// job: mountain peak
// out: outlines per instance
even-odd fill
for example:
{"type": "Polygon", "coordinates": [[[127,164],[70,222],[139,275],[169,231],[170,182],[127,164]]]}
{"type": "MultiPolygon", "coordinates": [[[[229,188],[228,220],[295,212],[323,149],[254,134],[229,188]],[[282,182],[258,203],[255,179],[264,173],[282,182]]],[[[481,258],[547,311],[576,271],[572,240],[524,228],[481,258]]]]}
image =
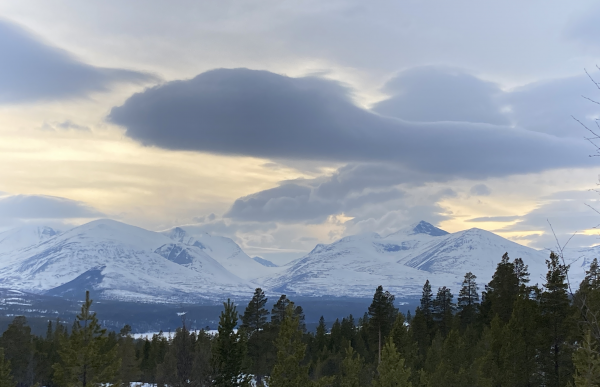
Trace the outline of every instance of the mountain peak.
{"type": "Polygon", "coordinates": [[[449,233],[441,229],[436,227],[429,223],[425,221],[421,221],[417,223],[410,226],[411,231],[410,231],[409,235],[420,234],[425,234],[433,236],[441,236],[449,234],[449,233]]]}

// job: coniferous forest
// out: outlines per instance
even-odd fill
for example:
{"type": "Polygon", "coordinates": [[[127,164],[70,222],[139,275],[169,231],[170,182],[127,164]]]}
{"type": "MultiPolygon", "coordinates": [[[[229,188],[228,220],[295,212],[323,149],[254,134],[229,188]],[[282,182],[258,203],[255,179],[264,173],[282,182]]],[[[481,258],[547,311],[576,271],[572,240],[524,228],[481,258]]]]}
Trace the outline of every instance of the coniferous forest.
{"type": "Polygon", "coordinates": [[[88,294],[74,323],[70,327],[58,322],[49,322],[46,335],[34,337],[24,317],[16,317],[0,339],[0,387],[57,386],[96,386],[107,383],[117,385],[140,382],[173,387],[236,386],[265,385],[272,387],[333,386],[337,387],[468,386],[549,386],[600,386],[600,323],[600,269],[597,259],[593,261],[584,281],[575,289],[569,289],[568,268],[557,254],[551,253],[547,262],[548,270],[543,284],[533,284],[529,277],[527,265],[519,258],[512,260],[505,253],[489,284],[478,284],[476,276],[468,272],[457,295],[445,286],[434,290],[427,281],[424,285],[420,305],[413,313],[402,314],[394,305],[395,297],[380,286],[376,290],[371,304],[362,316],[348,316],[328,327],[322,317],[315,332],[307,332],[302,308],[283,295],[274,303],[269,303],[263,291],[258,288],[243,312],[228,299],[221,314],[217,335],[205,331],[189,332],[185,321],[171,338],[158,334],[146,339],[134,339],[127,324],[120,332],[108,332],[100,326],[88,294]]]}

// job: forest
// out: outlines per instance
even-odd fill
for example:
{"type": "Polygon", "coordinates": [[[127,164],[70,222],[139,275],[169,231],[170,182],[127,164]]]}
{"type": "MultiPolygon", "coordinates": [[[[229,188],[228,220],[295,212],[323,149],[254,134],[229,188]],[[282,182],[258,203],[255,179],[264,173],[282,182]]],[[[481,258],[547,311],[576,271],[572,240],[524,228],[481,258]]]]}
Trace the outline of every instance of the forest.
{"type": "Polygon", "coordinates": [[[189,331],[183,315],[181,325],[171,338],[159,333],[144,339],[134,339],[128,324],[118,332],[109,332],[101,327],[88,294],[73,324],[49,321],[46,335],[34,336],[24,317],[17,316],[0,338],[0,387],[125,385],[134,382],[176,387],[237,386],[299,387],[304,386],[359,387],[549,386],[600,386],[599,322],[600,300],[600,268],[596,259],[591,264],[584,281],[575,289],[570,289],[567,267],[559,254],[551,253],[547,261],[548,270],[543,284],[531,284],[527,266],[520,258],[512,260],[505,253],[488,285],[479,286],[475,275],[467,272],[457,296],[444,286],[434,291],[428,281],[424,285],[419,307],[405,315],[394,306],[395,297],[380,286],[376,288],[371,304],[362,316],[349,316],[327,325],[322,317],[315,332],[307,332],[301,307],[282,294],[269,311],[267,296],[258,288],[243,312],[228,299],[220,316],[218,333],[189,331]]]}

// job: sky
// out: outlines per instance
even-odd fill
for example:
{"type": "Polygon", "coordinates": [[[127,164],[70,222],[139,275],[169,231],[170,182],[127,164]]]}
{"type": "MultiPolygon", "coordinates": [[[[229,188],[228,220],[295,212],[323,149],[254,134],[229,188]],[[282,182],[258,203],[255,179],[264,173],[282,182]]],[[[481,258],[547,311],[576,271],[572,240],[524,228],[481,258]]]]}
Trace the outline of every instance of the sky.
{"type": "Polygon", "coordinates": [[[247,253],[282,263],[306,254],[318,243],[330,243],[346,235],[377,232],[383,236],[423,219],[452,233],[477,226],[534,248],[552,248],[570,239],[569,247],[599,244],[600,205],[597,191],[599,160],[589,131],[600,117],[600,88],[593,81],[600,81],[600,6],[594,1],[419,1],[177,1],[0,1],[0,231],[28,224],[42,224],[64,229],[99,218],[109,218],[157,231],[180,225],[195,225],[198,230],[233,238],[247,253]]]}

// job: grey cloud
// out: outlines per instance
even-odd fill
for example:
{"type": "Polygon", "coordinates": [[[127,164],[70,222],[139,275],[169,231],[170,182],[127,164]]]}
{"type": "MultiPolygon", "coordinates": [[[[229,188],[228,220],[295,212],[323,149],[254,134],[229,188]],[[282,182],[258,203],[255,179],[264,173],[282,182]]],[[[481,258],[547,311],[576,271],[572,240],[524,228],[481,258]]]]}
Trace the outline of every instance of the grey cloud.
{"type": "Polygon", "coordinates": [[[490,217],[482,217],[474,218],[466,220],[468,222],[511,222],[517,220],[521,218],[520,216],[492,216],[490,217]]]}
{"type": "Polygon", "coordinates": [[[57,219],[80,218],[95,218],[105,216],[102,213],[82,202],[67,199],[58,197],[39,195],[14,195],[0,198],[0,218],[13,219],[57,219]]]}
{"type": "Polygon", "coordinates": [[[81,96],[93,91],[105,91],[113,82],[129,82],[140,83],[155,80],[155,76],[135,71],[96,67],[80,62],[65,51],[46,44],[36,37],[15,24],[0,19],[0,50],[2,58],[0,62],[0,103],[18,103],[42,100],[51,100],[81,96]]]}
{"type": "Polygon", "coordinates": [[[236,200],[225,216],[238,220],[272,221],[289,222],[305,221],[316,222],[323,220],[329,216],[343,212],[347,213],[355,209],[371,203],[383,203],[403,197],[404,193],[393,186],[406,182],[410,183],[416,177],[405,173],[396,166],[382,164],[350,164],[339,169],[330,176],[311,179],[301,179],[281,182],[280,186],[253,194],[236,200]]]}
{"type": "Polygon", "coordinates": [[[495,98],[502,92],[496,84],[484,81],[467,73],[462,70],[444,67],[424,66],[404,71],[387,83],[382,89],[393,96],[373,106],[374,111],[387,116],[395,117],[409,121],[427,122],[446,121],[457,121],[503,125],[508,125],[509,121],[506,115],[501,112],[502,107],[495,98]]]}
{"type": "Polygon", "coordinates": [[[554,168],[590,165],[587,146],[580,140],[563,139],[536,132],[503,126],[457,122],[417,123],[378,116],[353,104],[349,96],[350,91],[337,83],[313,77],[291,78],[267,72],[244,69],[221,69],[207,72],[187,81],[174,81],[133,95],[122,106],[113,108],[107,120],[126,128],[126,135],[146,145],[176,150],[190,150],[270,158],[327,160],[344,162],[353,161],[390,161],[418,173],[443,174],[453,177],[479,178],[540,171],[554,168]]]}
{"type": "MultiPolygon", "coordinates": [[[[590,134],[574,120],[573,116],[587,123],[590,117],[598,115],[598,105],[586,100],[582,96],[598,100],[600,99],[600,92],[591,80],[587,77],[582,68],[581,75],[572,77],[538,82],[514,89],[500,97],[502,103],[508,107],[507,113],[514,125],[531,130],[562,137],[572,137],[581,138],[590,134]]],[[[600,79],[600,72],[593,70],[590,74],[600,79]]]]}
{"type": "Polygon", "coordinates": [[[488,196],[491,194],[491,190],[484,184],[478,184],[471,187],[470,191],[471,195],[478,196],[488,196]]]}

